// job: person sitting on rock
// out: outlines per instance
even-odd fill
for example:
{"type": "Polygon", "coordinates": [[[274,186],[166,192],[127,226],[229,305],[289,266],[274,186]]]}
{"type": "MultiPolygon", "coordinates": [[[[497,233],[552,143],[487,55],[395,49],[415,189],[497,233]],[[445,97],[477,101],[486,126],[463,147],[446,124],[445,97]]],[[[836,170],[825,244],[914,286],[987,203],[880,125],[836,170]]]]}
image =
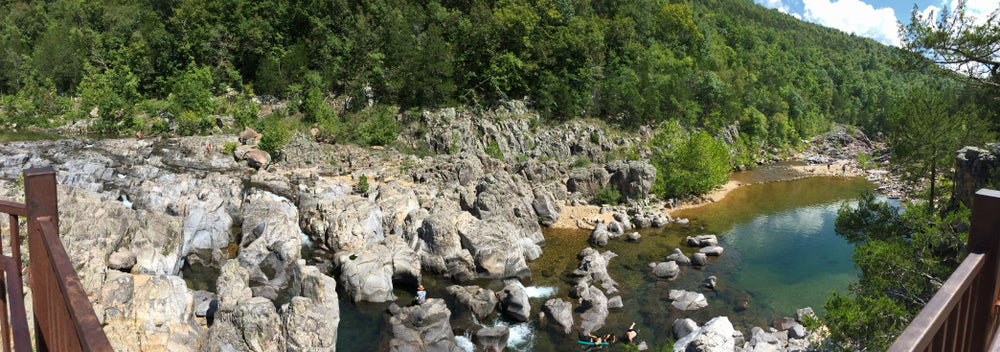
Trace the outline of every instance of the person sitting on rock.
{"type": "Polygon", "coordinates": [[[587,333],[589,334],[585,335],[589,338],[590,342],[594,343],[595,345],[598,344],[604,343],[605,341],[604,337],[602,337],[587,333]]]}
{"type": "Polygon", "coordinates": [[[636,338],[637,334],[636,330],[634,328],[635,324],[634,321],[624,335],[625,343],[628,344],[634,344],[634,339],[636,338]]]}
{"type": "Polygon", "coordinates": [[[417,289],[416,298],[416,302],[418,305],[422,305],[426,300],[426,292],[423,286],[421,284],[417,289]]]}

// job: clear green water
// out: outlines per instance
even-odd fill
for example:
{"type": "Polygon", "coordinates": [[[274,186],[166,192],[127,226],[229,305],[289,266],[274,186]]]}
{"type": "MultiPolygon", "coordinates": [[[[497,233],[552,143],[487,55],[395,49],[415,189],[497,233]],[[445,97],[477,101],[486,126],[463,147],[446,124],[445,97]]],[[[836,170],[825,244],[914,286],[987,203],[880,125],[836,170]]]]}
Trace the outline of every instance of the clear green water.
{"type": "MultiPolygon", "coordinates": [[[[622,334],[631,322],[637,322],[640,340],[645,340],[655,350],[670,343],[670,326],[678,317],[689,317],[701,324],[716,316],[725,315],[746,334],[752,326],[769,327],[776,318],[793,315],[795,309],[809,305],[819,312],[832,290],[844,291],[858,277],[851,258],[852,247],[833,232],[833,223],[841,203],[852,200],[861,192],[873,189],[873,185],[862,179],[812,177],[798,180],[755,184],[735,189],[722,201],[675,214],[692,220],[688,226],[672,224],[665,228],[639,231],[644,237],[636,243],[616,239],[600,251],[610,250],[618,254],[609,264],[609,274],[619,282],[625,307],[611,310],[606,325],[600,332],[622,334]],[[681,248],[688,256],[696,250],[684,245],[684,237],[715,233],[727,251],[719,258],[711,258],[705,268],[682,267],[680,278],[672,282],[653,277],[647,263],[662,261],[674,248],[681,248]],[[672,308],[667,297],[670,288],[704,292],[710,306],[694,312],[680,312],[672,308]],[[700,288],[700,284],[710,275],[718,276],[719,289],[713,291],[700,288]],[[748,299],[747,309],[738,308],[740,301],[748,299]]],[[[531,263],[532,281],[523,283],[537,291],[554,290],[552,297],[567,299],[574,280],[566,275],[578,266],[577,254],[587,245],[588,231],[547,229],[543,256],[531,263]]],[[[341,302],[342,316],[338,349],[345,351],[381,350],[387,338],[384,310],[387,304],[355,304],[341,302]]],[[[512,326],[512,350],[555,351],[585,349],[575,343],[577,336],[566,336],[536,319],[530,322],[512,326]]],[[[748,183],[767,178],[774,170],[758,170],[735,175],[733,179],[748,183]]],[[[424,279],[430,296],[442,298],[447,281],[424,279]]],[[[537,314],[547,297],[531,299],[533,316],[537,314]]],[[[413,299],[409,290],[396,290],[400,303],[413,299]]],[[[453,327],[469,323],[462,314],[453,314],[453,327]]],[[[502,286],[501,282],[482,281],[476,283],[495,290],[502,286]]]]}

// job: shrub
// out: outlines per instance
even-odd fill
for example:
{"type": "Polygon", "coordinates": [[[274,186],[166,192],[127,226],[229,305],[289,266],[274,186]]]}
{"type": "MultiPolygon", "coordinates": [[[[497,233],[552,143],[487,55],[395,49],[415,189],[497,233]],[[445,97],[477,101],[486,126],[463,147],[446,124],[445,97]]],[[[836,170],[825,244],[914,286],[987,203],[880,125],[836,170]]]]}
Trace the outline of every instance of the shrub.
{"type": "Polygon", "coordinates": [[[282,148],[290,136],[290,128],[285,122],[281,115],[276,113],[270,116],[259,124],[257,129],[261,134],[261,138],[258,144],[258,148],[265,151],[275,158],[280,154],[282,148]]]}
{"type": "Polygon", "coordinates": [[[325,96],[322,85],[322,80],[319,74],[314,71],[310,71],[305,74],[305,78],[307,87],[305,91],[305,96],[302,105],[302,111],[305,116],[305,121],[310,122],[320,122],[325,121],[333,117],[334,113],[333,109],[325,103],[325,96]]]}
{"type": "Polygon", "coordinates": [[[396,140],[399,128],[395,120],[392,116],[392,111],[387,107],[368,110],[365,124],[361,126],[361,142],[366,145],[386,145],[396,140]]]}
{"type": "Polygon", "coordinates": [[[683,196],[690,194],[702,194],[710,191],[717,186],[727,182],[727,174],[731,169],[729,162],[730,157],[729,152],[723,142],[714,139],[711,135],[704,131],[691,134],[685,141],[682,136],[683,132],[675,126],[665,126],[651,142],[654,152],[653,164],[657,170],[657,179],[652,190],[664,199],[683,196]]]}
{"type": "Polygon", "coordinates": [[[358,191],[363,194],[367,193],[369,189],[369,185],[367,176],[363,174],[359,177],[359,180],[357,184],[358,191]]]}
{"type": "Polygon", "coordinates": [[[225,154],[232,155],[237,147],[238,147],[238,143],[234,141],[225,141],[223,145],[223,153],[225,154]]]}
{"type": "Polygon", "coordinates": [[[589,157],[584,155],[585,156],[578,156],[575,161],[571,164],[572,167],[577,168],[586,166],[592,163],[592,161],[589,157]]]}
{"type": "Polygon", "coordinates": [[[260,108],[253,100],[254,95],[252,91],[248,89],[248,93],[238,95],[233,102],[229,112],[233,117],[238,126],[236,127],[251,126],[257,118],[260,108]]]}
{"type": "Polygon", "coordinates": [[[618,205],[620,202],[622,197],[620,193],[617,188],[610,184],[607,184],[600,189],[596,195],[593,200],[595,204],[601,204],[618,205]]]}
{"type": "Polygon", "coordinates": [[[504,160],[504,156],[502,152],[499,148],[498,143],[494,140],[486,147],[485,152],[486,154],[495,159],[504,160]]]}
{"type": "Polygon", "coordinates": [[[193,62],[184,72],[175,79],[172,85],[170,98],[171,106],[171,110],[175,115],[179,115],[185,111],[192,111],[206,114],[211,112],[212,108],[212,93],[211,89],[214,84],[209,67],[197,67],[193,62]]]}
{"type": "Polygon", "coordinates": [[[177,131],[181,136],[186,136],[199,134],[211,128],[213,124],[212,118],[206,115],[193,111],[185,111],[179,115],[176,120],[178,130],[177,131]]]}

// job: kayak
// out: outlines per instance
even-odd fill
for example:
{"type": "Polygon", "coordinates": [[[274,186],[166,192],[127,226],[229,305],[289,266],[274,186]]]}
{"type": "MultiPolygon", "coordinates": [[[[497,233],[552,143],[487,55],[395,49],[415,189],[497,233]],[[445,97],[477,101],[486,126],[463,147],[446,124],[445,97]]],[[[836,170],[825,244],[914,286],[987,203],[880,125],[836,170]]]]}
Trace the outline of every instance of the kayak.
{"type": "Polygon", "coordinates": [[[586,345],[597,346],[606,346],[610,344],[606,342],[597,343],[584,341],[578,341],[578,343],[586,345]]]}

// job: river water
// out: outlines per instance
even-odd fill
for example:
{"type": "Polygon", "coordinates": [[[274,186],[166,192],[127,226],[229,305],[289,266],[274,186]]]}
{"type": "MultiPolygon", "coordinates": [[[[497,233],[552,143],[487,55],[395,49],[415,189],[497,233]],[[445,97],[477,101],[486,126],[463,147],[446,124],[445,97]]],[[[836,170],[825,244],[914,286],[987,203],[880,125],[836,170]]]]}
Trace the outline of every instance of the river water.
{"type": "MultiPolygon", "coordinates": [[[[654,351],[671,343],[670,325],[679,317],[689,317],[702,324],[714,316],[726,315],[746,335],[753,326],[770,327],[774,319],[794,315],[795,309],[809,306],[821,314],[824,304],[832,291],[846,292],[848,285],[858,278],[851,258],[852,246],[834,233],[834,223],[838,209],[845,203],[852,203],[859,193],[872,190],[875,186],[861,178],[810,177],[788,181],[758,183],[736,188],[721,201],[674,214],[691,220],[688,225],[671,224],[664,228],[641,230],[642,238],[636,243],[617,238],[599,251],[609,250],[619,255],[609,262],[608,272],[619,284],[625,308],[611,309],[606,326],[597,332],[622,334],[632,321],[637,325],[640,340],[645,340],[654,351]],[[688,256],[697,250],[684,245],[685,236],[716,234],[726,251],[721,257],[711,257],[704,268],[682,266],[680,277],[673,282],[654,277],[648,264],[662,261],[675,248],[681,248],[688,256]],[[671,307],[668,292],[672,289],[698,291],[706,295],[710,306],[693,312],[681,312],[671,307]],[[718,289],[709,291],[700,284],[711,275],[718,276],[718,289]],[[745,309],[738,303],[749,300],[745,309]]],[[[530,303],[535,317],[547,298],[566,298],[575,281],[567,275],[580,264],[577,255],[587,244],[589,231],[544,229],[546,244],[539,259],[531,263],[532,280],[524,283],[533,297],[530,303]]],[[[385,304],[354,304],[342,302],[338,349],[345,351],[378,350],[385,346],[385,304]]],[[[522,351],[555,351],[584,349],[576,342],[577,336],[565,336],[545,322],[535,319],[526,323],[508,324],[501,321],[478,322],[488,326],[501,324],[511,328],[510,350],[522,351]]],[[[790,176],[780,164],[768,168],[735,174],[730,178],[747,184],[790,176]]],[[[446,297],[443,288],[452,283],[425,276],[424,281],[432,297],[446,297]]],[[[477,281],[480,286],[497,290],[504,284],[499,281],[477,281]]],[[[412,293],[396,290],[401,303],[411,299],[412,293]]],[[[453,316],[453,326],[468,324],[468,318],[453,316]]],[[[471,346],[466,337],[459,337],[460,343],[471,346]]]]}

